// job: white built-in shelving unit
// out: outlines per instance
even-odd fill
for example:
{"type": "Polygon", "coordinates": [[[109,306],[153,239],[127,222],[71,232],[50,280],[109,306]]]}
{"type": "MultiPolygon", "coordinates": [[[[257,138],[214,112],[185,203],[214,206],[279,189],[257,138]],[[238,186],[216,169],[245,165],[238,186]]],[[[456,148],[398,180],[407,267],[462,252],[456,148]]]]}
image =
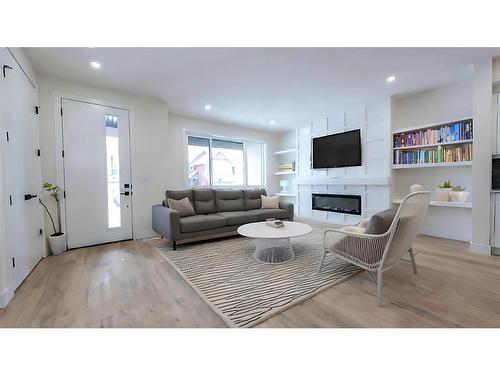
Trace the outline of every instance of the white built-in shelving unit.
{"type": "MultiPolygon", "coordinates": [[[[441,201],[430,201],[429,205],[431,206],[442,207],[465,208],[472,208],[472,203],[470,202],[461,202],[441,201]]],[[[395,199],[391,202],[395,204],[400,204],[402,201],[402,199],[395,199]]]]}
{"type": "Polygon", "coordinates": [[[394,146],[394,140],[395,136],[429,130],[437,130],[445,126],[449,126],[461,122],[472,121],[472,119],[464,119],[442,123],[435,123],[394,130],[392,133],[392,169],[424,168],[431,167],[466,167],[472,165],[472,161],[443,162],[429,163],[399,164],[394,164],[395,151],[406,151],[425,150],[441,148],[453,148],[453,146],[457,146],[473,144],[473,138],[467,139],[429,144],[414,145],[397,147],[394,146]]]}
{"type": "Polygon", "coordinates": [[[287,161],[291,161],[295,162],[295,170],[291,171],[284,171],[276,170],[274,174],[280,181],[286,178],[289,182],[289,187],[287,192],[283,192],[279,191],[274,194],[283,198],[288,201],[294,201],[296,198],[296,184],[295,182],[297,174],[297,159],[298,151],[297,132],[297,128],[295,131],[295,138],[293,144],[291,142],[283,147],[290,147],[272,152],[275,156],[275,162],[277,167],[280,162],[287,161]]]}

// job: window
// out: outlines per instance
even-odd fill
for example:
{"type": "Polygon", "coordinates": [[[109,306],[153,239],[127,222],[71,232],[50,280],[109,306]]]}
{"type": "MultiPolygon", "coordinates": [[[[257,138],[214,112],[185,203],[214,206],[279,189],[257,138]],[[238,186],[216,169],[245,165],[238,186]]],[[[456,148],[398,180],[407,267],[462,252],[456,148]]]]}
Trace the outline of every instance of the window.
{"type": "Polygon", "coordinates": [[[188,185],[193,187],[210,186],[263,186],[265,182],[264,175],[265,171],[264,164],[264,155],[265,145],[261,143],[226,139],[194,136],[188,136],[188,185]]]}
{"type": "Polygon", "coordinates": [[[118,127],[118,117],[109,115],[105,115],[106,139],[107,176],[108,196],[108,228],[117,228],[121,226],[120,188],[119,148],[118,127]]]}

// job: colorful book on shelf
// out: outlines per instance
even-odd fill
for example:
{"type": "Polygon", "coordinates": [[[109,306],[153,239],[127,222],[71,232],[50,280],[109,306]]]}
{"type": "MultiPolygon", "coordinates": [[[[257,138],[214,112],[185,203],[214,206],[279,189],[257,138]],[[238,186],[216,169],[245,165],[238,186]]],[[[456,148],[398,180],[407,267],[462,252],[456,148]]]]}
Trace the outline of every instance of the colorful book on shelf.
{"type": "Polygon", "coordinates": [[[419,130],[399,133],[393,136],[394,148],[401,148],[415,146],[421,146],[436,145],[441,143],[445,143],[470,140],[473,140],[473,124],[471,119],[444,125],[440,127],[419,130]]]}
{"type": "Polygon", "coordinates": [[[429,149],[420,149],[408,151],[398,150],[394,150],[394,156],[393,163],[397,165],[406,164],[414,164],[445,163],[450,163],[457,162],[472,161],[472,152],[473,148],[472,144],[464,144],[466,145],[454,146],[442,146],[440,145],[435,148],[429,149]]]}

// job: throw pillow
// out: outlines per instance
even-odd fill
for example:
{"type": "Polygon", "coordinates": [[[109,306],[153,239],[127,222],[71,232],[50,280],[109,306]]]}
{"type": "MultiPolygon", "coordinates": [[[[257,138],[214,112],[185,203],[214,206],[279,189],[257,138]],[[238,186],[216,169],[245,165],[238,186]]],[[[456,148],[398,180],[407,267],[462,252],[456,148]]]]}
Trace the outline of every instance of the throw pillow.
{"type": "Polygon", "coordinates": [[[261,200],[262,204],[261,209],[275,209],[279,208],[279,196],[275,196],[269,197],[262,195],[261,196],[261,200]]]}
{"type": "Polygon", "coordinates": [[[168,198],[167,203],[168,201],[168,207],[173,209],[179,212],[179,216],[182,217],[191,216],[195,215],[195,212],[188,198],[187,197],[180,200],[176,200],[171,198],[168,198]]]}
{"type": "Polygon", "coordinates": [[[396,214],[397,210],[393,209],[388,209],[372,216],[369,221],[366,227],[365,233],[370,234],[382,234],[386,232],[390,227],[396,214]]]}

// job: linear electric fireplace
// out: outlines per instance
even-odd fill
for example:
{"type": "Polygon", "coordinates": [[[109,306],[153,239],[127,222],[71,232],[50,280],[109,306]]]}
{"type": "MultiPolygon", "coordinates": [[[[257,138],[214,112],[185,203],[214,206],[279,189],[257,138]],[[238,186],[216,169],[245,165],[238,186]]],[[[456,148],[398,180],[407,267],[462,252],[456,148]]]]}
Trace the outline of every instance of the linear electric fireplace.
{"type": "Polygon", "coordinates": [[[328,194],[316,194],[312,193],[312,209],[317,210],[349,214],[357,215],[361,215],[361,195],[328,194]]]}

